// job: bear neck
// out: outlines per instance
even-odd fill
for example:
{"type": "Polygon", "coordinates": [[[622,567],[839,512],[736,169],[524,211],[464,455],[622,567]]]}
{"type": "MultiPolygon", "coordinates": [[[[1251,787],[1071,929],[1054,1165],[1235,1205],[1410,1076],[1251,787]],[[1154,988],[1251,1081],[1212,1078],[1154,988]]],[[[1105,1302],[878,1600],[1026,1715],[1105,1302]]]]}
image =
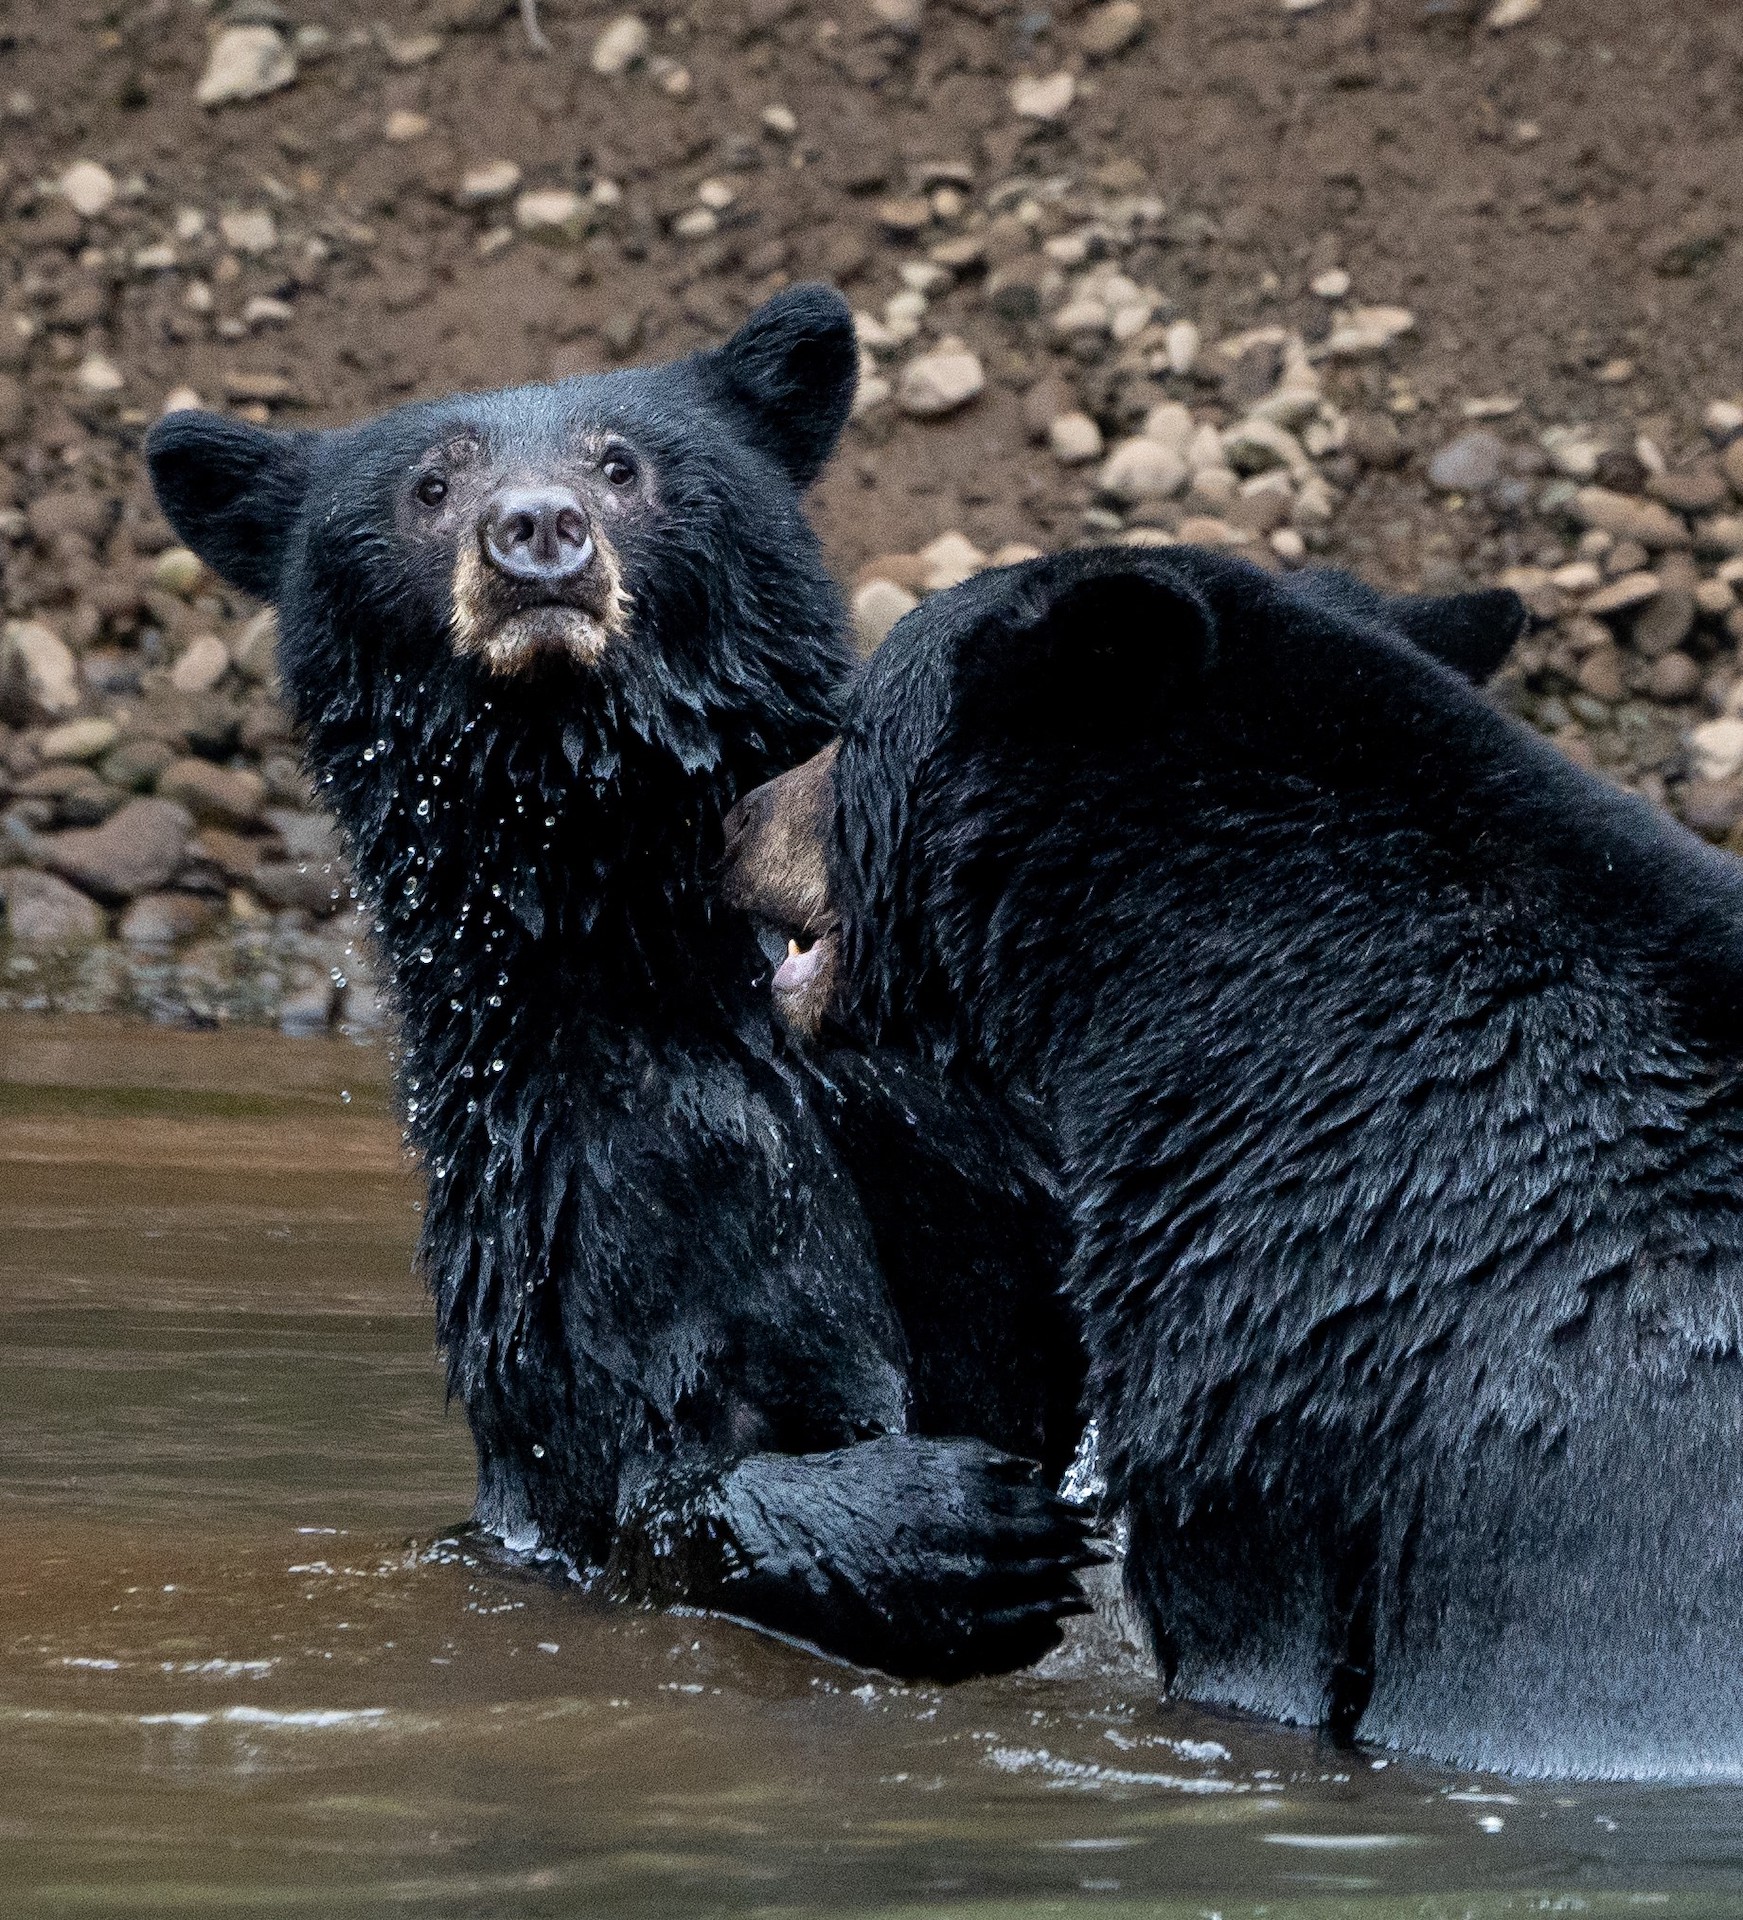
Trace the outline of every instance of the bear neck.
{"type": "Polygon", "coordinates": [[[463,693],[388,674],[347,715],[327,715],[311,724],[310,755],[321,790],[347,829],[356,879],[404,1021],[408,1058],[427,1053],[438,1070],[470,1064],[475,1073],[531,1042],[547,1055],[552,1040],[724,1014],[747,935],[711,904],[722,816],[737,788],[731,744],[705,732],[699,715],[625,716],[602,707],[530,700],[520,693],[468,703],[463,693]]]}

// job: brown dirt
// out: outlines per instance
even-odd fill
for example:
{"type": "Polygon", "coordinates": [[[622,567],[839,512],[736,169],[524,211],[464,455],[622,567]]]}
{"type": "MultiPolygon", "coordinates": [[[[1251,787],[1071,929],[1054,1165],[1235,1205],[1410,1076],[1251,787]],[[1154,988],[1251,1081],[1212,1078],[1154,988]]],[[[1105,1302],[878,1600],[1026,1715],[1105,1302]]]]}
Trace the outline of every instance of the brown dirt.
{"type": "MultiPolygon", "coordinates": [[[[1637,491],[1639,437],[1724,490],[1700,424],[1708,402],[1743,397],[1743,239],[1734,228],[1743,161],[1743,13],[1699,0],[1556,0],[1506,33],[1486,26],[1487,0],[1333,0],[1296,14],[1274,0],[1142,0],[1143,34],[1113,58],[1085,54],[1101,8],[926,0],[915,33],[879,25],[902,0],[752,0],[655,12],[648,60],[613,80],[592,71],[590,49],[619,7],[541,0],[548,55],[531,49],[512,0],[384,0],[364,17],[332,0],[235,0],[210,14],[179,0],[0,10],[0,527],[7,616],[47,621],[80,655],[83,713],[115,717],[123,750],[77,778],[39,762],[44,713],[0,727],[1,862],[45,863],[37,833],[99,820],[178,754],[260,769],[270,803],[306,808],[243,606],[205,585],[176,596],[151,569],[166,542],[136,456],[144,428],[174,387],[284,423],[332,423],[412,397],[670,355],[722,336],[762,297],[794,278],[831,278],[871,317],[945,249],[912,352],[955,334],[981,356],[985,390],[943,420],[913,420],[888,401],[856,420],[815,504],[842,576],[958,529],[984,552],[1119,531],[1089,466],[1062,467],[1037,434],[1050,411],[1087,407],[1111,443],[1167,398],[1217,426],[1238,420],[1276,376],[1205,353],[1188,377],[1159,372],[1153,340],[1063,339],[1049,321],[1067,282],[1043,243],[1111,261],[1212,342],[1266,324],[1324,339],[1333,309],[1308,283],[1342,267],[1355,303],[1409,307],[1416,327],[1383,353],[1319,368],[1348,442],[1316,458],[1337,502],[1328,527],[1296,513],[1311,548],[1388,584],[1438,586],[1573,560],[1577,534],[1537,437],[1545,426],[1588,423],[1610,449],[1600,481],[1637,491]],[[210,112],[193,97],[216,28],[252,19],[328,36],[289,89],[210,112]],[[466,170],[506,159],[528,187],[607,188],[583,232],[552,246],[515,234],[512,204],[459,205],[466,170]],[[1520,404],[1489,423],[1508,446],[1502,478],[1466,496],[1431,488],[1427,456],[1468,427],[1466,403],[1502,395],[1520,404]],[[1078,90],[1061,123],[1038,126],[1013,113],[1012,81],[1065,70],[1078,90]],[[78,159],[101,162],[120,185],[113,207],[81,220],[52,185],[78,159]],[[190,702],[169,689],[169,665],[215,631],[235,664],[190,702]],[[251,254],[222,216],[269,210],[273,244],[251,254]],[[702,182],[731,190],[712,233],[694,233],[702,182]],[[120,371],[118,392],[89,391],[93,355],[120,371]],[[772,105],[791,109],[796,135],[764,123],[772,105]]],[[[1684,811],[1715,838],[1743,831],[1743,774],[1687,789],[1689,726],[1742,703],[1737,658],[1743,611],[1708,605],[1669,668],[1631,613],[1595,627],[1569,588],[1561,626],[1519,651],[1507,697],[1577,752],[1684,811]]],[[[170,909],[265,944],[246,1018],[298,987],[321,1000],[326,884],[286,882],[304,838],[295,821],[255,818],[194,848],[170,909]]],[[[1680,561],[1653,621],[1703,583],[1680,561]]],[[[206,975],[164,1003],[198,1008],[206,975]]],[[[194,953],[230,978],[210,939],[194,953]]]]}
{"type": "MultiPolygon", "coordinates": [[[[6,304],[44,305],[26,277],[52,278],[72,319],[48,343],[111,351],[144,407],[183,381],[214,399],[234,371],[283,373],[306,405],[289,416],[325,423],[417,394],[680,350],[717,335],[787,277],[830,276],[866,305],[896,289],[896,264],[915,250],[882,237],[874,207],[928,161],[964,164],[979,189],[1020,171],[1092,179],[1111,162],[1135,166],[1169,209],[1146,274],[1212,337],[1271,318],[1313,319],[1309,271],[1341,263],[1365,298],[1413,307],[1422,346],[1401,356],[1422,409],[1401,424],[1418,451],[1455,430],[1462,397],[1511,392],[1534,420],[1667,421],[1686,439],[1706,399],[1743,379],[1743,253],[1730,234],[1743,159],[1743,16],[1703,0],[1657,0],[1647,33],[1633,0],[1551,0],[1528,25],[1496,35],[1463,0],[1341,0],[1292,16],[1271,0],[1148,1],[1145,37],[1122,57],[1090,67],[1076,51],[1077,9],[933,0],[917,39],[878,29],[864,0],[829,7],[764,0],[675,12],[653,43],[692,74],[691,97],[673,101],[646,72],[600,81],[585,56],[612,8],[543,1],[551,56],[533,54],[512,11],[487,30],[456,34],[429,65],[398,71],[378,48],[339,47],[283,93],[209,113],[192,102],[206,37],[191,8],[150,0],[107,7],[18,9],[0,64],[0,88],[30,92],[38,110],[6,130],[12,215],[6,304]],[[91,301],[67,245],[33,243],[52,209],[30,187],[86,153],[148,184],[127,216],[263,203],[334,249],[320,264],[276,254],[218,288],[220,315],[260,293],[289,297],[296,317],[282,332],[231,344],[181,309],[182,275],[126,282],[91,301]],[[518,244],[480,260],[475,245],[492,216],[455,210],[448,198],[466,164],[507,157],[535,184],[617,179],[627,192],[614,227],[575,252],[518,244]],[[1025,137],[1006,100],[1013,76],[1064,65],[1091,81],[1064,127],[1025,137]],[[727,176],[740,194],[722,233],[699,247],[663,230],[707,175],[727,176]],[[427,113],[430,133],[402,146],[381,137],[391,110],[427,113]],[[761,130],[759,113],[778,100],[801,122],[790,148],[761,130]],[[1619,357],[1637,370],[1617,387],[1593,376],[1619,357]]],[[[973,278],[932,306],[937,325],[984,341],[991,379],[981,402],[942,425],[900,422],[880,446],[850,445],[820,492],[820,516],[844,568],[958,525],[983,546],[1075,533],[1075,490],[1022,434],[1017,395],[1050,361],[1033,328],[992,320],[973,278]]],[[[1425,553],[1467,544],[1415,485],[1387,477],[1341,518],[1352,557],[1398,579],[1419,571],[1425,553]]],[[[67,432],[49,372],[66,348],[31,367],[29,428],[4,450],[27,490],[67,432]]],[[[344,37],[359,15],[328,0],[301,0],[293,16],[344,37]]],[[[375,8],[362,24],[410,34],[437,10],[403,3],[375,8]]],[[[1351,378],[1384,399],[1382,369],[1351,378]]]]}

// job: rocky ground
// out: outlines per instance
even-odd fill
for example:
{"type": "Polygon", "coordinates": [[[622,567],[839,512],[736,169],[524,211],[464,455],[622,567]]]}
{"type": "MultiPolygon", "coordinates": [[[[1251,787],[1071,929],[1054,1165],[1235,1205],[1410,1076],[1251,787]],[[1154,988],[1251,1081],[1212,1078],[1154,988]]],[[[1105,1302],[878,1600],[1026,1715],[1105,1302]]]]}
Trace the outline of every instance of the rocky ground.
{"type": "Polygon", "coordinates": [[[833,278],[861,314],[862,399],[817,509],[869,646],[914,598],[999,557],[1082,540],[1208,540],[1282,568],[1330,558],[1393,586],[1510,581],[1539,621],[1504,673],[1499,696],[1588,761],[1743,850],[1743,278],[1731,190],[1743,173],[1743,18],[1706,0],[1659,0],[1648,34],[1623,0],[1113,0],[1042,7],[983,0],[750,0],[630,14],[573,0],[454,0],[353,9],[323,0],[127,0],[15,11],[0,28],[0,539],[7,620],[0,642],[0,1006],[130,1007],[160,1018],[378,1030],[381,1015],[330,826],[315,808],[273,689],[272,626],[175,548],[144,487],[137,446],[157,411],[196,400],[285,424],[332,422],[412,395],[663,356],[715,338],[791,278],[833,278]]]}

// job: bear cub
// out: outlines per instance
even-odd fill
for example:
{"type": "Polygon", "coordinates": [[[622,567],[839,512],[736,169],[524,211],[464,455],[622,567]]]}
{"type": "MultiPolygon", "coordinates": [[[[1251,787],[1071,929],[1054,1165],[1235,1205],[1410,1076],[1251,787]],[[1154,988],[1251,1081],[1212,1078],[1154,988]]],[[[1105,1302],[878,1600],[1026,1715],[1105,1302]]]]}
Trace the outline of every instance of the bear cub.
{"type": "Polygon", "coordinates": [[[1089,1400],[1114,1501],[1130,1518],[1129,1579],[1174,1692],[1458,1762],[1532,1775],[1689,1778],[1743,1773],[1743,866],[1560,754],[1473,689],[1522,624],[1512,595],[1392,601],[1337,576],[1273,577],[1237,560],[1187,549],[1069,554],[982,576],[910,613],[871,661],[829,750],[744,803],[733,822],[732,897],[795,936],[774,991],[797,1028],[835,1030],[970,1069],[1043,1123],[1057,1150],[1075,1229],[1068,1281],[1090,1355],[1089,1400]]]}
{"type": "Polygon", "coordinates": [[[771,1022],[754,940],[713,902],[723,814],[741,792],[802,759],[829,737],[848,658],[843,613],[801,503],[847,418],[857,368],[851,314],[831,290],[798,287],[768,303],[725,346],[672,363],[412,405],[335,432],[272,432],[202,412],[166,416],[147,440],[151,476],[171,526],[222,578],[277,607],[282,674],[322,797],[340,815],[401,1020],[404,1112],[430,1182],[421,1245],[453,1391],[465,1404],[480,1460],[476,1526],[520,1554],[557,1556],[606,1594],[716,1608],[892,1672],[952,1676],[1032,1659],[1077,1609],[1084,1527],[1007,1448],[1046,1458],[1069,1452],[1078,1352],[1057,1314],[1055,1201],[989,1102],[949,1099],[909,1062],[844,1059],[839,1072],[795,1059],[771,1022]]]}

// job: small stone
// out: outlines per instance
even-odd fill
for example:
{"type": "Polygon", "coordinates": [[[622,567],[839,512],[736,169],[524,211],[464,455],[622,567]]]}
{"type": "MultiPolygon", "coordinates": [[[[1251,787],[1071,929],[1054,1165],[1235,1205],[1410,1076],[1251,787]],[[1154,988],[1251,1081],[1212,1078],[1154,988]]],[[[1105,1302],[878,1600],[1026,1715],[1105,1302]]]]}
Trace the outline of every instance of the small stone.
{"type": "Polygon", "coordinates": [[[120,392],[125,387],[125,377],[112,360],[101,354],[94,353],[85,357],[76,370],[75,379],[81,391],[92,398],[108,398],[120,392]]]}
{"type": "Polygon", "coordinates": [[[205,693],[215,687],[230,667],[230,656],[222,641],[214,635],[206,634],[195,638],[177,660],[171,672],[171,682],[177,691],[189,694],[205,693]]]}
{"type": "Polygon", "coordinates": [[[1106,0],[1106,4],[1097,5],[1090,10],[1077,29],[1078,44],[1085,54],[1094,60],[1114,57],[1134,44],[1142,34],[1145,24],[1143,8],[1133,0],[1106,0]]]}
{"type": "Polygon", "coordinates": [[[1743,515],[1715,515],[1703,519],[1697,524],[1695,539],[1697,551],[1714,558],[1743,555],[1743,515]]]}
{"type": "Polygon", "coordinates": [[[84,158],[75,162],[64,171],[56,184],[61,197],[81,218],[94,219],[106,212],[116,199],[118,189],[114,176],[99,163],[84,158]]]}
{"type": "Polygon", "coordinates": [[[1701,668],[1687,653],[1677,650],[1667,653],[1653,662],[1647,677],[1646,690],[1651,698],[1668,703],[1680,703],[1694,698],[1702,684],[1701,668]]]}
{"type": "Polygon", "coordinates": [[[1743,719],[1724,717],[1691,728],[1689,742],[1696,776],[1702,780],[1720,781],[1729,779],[1743,769],[1743,719]]]}
{"type": "Polygon", "coordinates": [[[297,74],[296,58],[277,29],[262,24],[226,27],[215,38],[195,97],[199,104],[208,108],[252,100],[293,84],[297,74]]]}
{"type": "Polygon", "coordinates": [[[1305,473],[1310,465],[1300,441],[1286,429],[1269,420],[1250,416],[1223,432],[1222,442],[1225,459],[1239,473],[1250,474],[1281,466],[1297,473],[1305,473]]]}
{"type": "Polygon", "coordinates": [[[917,596],[904,587],[886,579],[875,578],[864,581],[855,592],[852,603],[858,644],[861,652],[868,654],[878,646],[897,622],[920,603],[917,596]]]}
{"type": "Polygon", "coordinates": [[[378,36],[383,49],[391,65],[405,69],[428,63],[439,56],[443,49],[444,41],[440,33],[428,31],[398,34],[382,29],[378,36]]]}
{"type": "Polygon", "coordinates": [[[18,947],[42,950],[66,949],[87,945],[103,936],[104,918],[96,904],[72,886],[52,874],[17,868],[0,873],[0,895],[6,908],[5,931],[18,947]]]}
{"type": "Polygon", "coordinates": [[[1721,618],[1738,603],[1735,588],[1728,582],[1718,577],[1698,583],[1693,592],[1698,611],[1707,618],[1721,618]]]}
{"type": "Polygon", "coordinates": [[[181,801],[199,821],[225,827],[247,827],[258,821],[266,793],[263,779],[251,770],[222,767],[194,756],[173,762],[159,778],[158,793],[167,800],[181,801]]]}
{"type": "Polygon", "coordinates": [[[1491,487],[1502,475],[1506,453],[1505,443],[1493,432],[1477,429],[1459,436],[1441,447],[1431,458],[1428,468],[1429,484],[1441,492],[1475,493],[1491,487]]]}
{"type": "Polygon", "coordinates": [[[422,138],[429,132],[431,124],[428,115],[408,109],[397,109],[389,113],[383,125],[383,136],[391,144],[406,144],[422,138]]]}
{"type": "Polygon", "coordinates": [[[151,892],[133,900],[119,922],[118,933],[123,942],[132,947],[168,949],[205,930],[215,916],[212,902],[195,894],[176,892],[151,892]]]}
{"type": "Polygon", "coordinates": [[[225,243],[237,252],[251,256],[260,256],[270,251],[277,243],[276,221],[270,210],[264,209],[231,210],[220,215],[219,228],[225,243]]]}
{"type": "Polygon", "coordinates": [[[277,672],[277,646],[278,632],[276,615],[272,608],[264,608],[251,617],[240,634],[231,655],[232,663],[243,679],[258,685],[270,684],[277,672]]]}
{"type": "Polygon", "coordinates": [[[951,414],[971,402],[982,390],[986,379],[979,357],[958,343],[942,343],[936,351],[915,358],[902,369],[897,388],[897,402],[903,412],[915,418],[936,418],[951,414]]]}
{"type": "Polygon", "coordinates": [[[1045,76],[1023,76],[1013,82],[1009,94],[1011,109],[1018,117],[1042,123],[1057,122],[1068,112],[1076,98],[1077,82],[1068,70],[1060,70],[1045,76]]]}
{"type": "MultiPolygon", "coordinates": [[[[1680,797],[1680,810],[1685,823],[1694,831],[1712,840],[1722,840],[1743,818],[1743,784],[1734,779],[1695,778],[1686,783],[1680,797]]],[[[1668,661],[1658,663],[1660,667],[1668,665],[1668,661]]]]}
{"type": "Polygon", "coordinates": [[[1540,443],[1557,471],[1569,478],[1590,479],[1596,474],[1599,462],[1606,450],[1604,441],[1588,429],[1564,426],[1547,428],[1540,436],[1540,443]]]}
{"type": "Polygon", "coordinates": [[[717,213],[725,211],[735,203],[737,197],[736,192],[729,182],[718,178],[707,178],[698,184],[696,195],[699,204],[717,213]]]}
{"type": "Polygon", "coordinates": [[[1697,609],[1693,593],[1683,588],[1667,586],[1641,609],[1634,622],[1631,637],[1636,650],[1647,658],[1655,660],[1669,655],[1688,638],[1696,623],[1697,609]]]}
{"type": "Polygon", "coordinates": [[[1141,432],[1143,437],[1173,450],[1182,456],[1191,470],[1211,464],[1222,465],[1221,442],[1213,427],[1198,428],[1189,410],[1179,403],[1170,401],[1157,404],[1146,414],[1141,432]]]}
{"type": "Polygon", "coordinates": [[[1287,566],[1301,566],[1308,558],[1308,548],[1302,535],[1291,527],[1277,529],[1270,537],[1270,544],[1273,550],[1287,566]]]}
{"type": "Polygon", "coordinates": [[[651,45],[651,32],[646,23],[636,14],[623,14],[611,21],[595,39],[590,56],[590,65],[596,74],[609,78],[622,76],[647,56],[651,45]]]}
{"type": "Polygon", "coordinates": [[[1350,274],[1342,268],[1330,268],[1314,276],[1309,284],[1311,292],[1317,297],[1330,301],[1342,300],[1349,293],[1352,283],[1350,274]]]}
{"type": "Polygon", "coordinates": [[[1541,10],[1542,0],[1498,0],[1486,17],[1486,25],[1491,31],[1502,32],[1527,22],[1536,17],[1541,10]]]}
{"type": "Polygon", "coordinates": [[[1193,371],[1202,343],[1202,336],[1199,327],[1189,319],[1168,324],[1163,337],[1163,347],[1169,372],[1178,377],[1185,377],[1193,371]]]}
{"type": "Polygon", "coordinates": [[[763,129],[778,139],[789,140],[797,135],[799,128],[798,118],[791,108],[781,103],[772,103],[763,109],[760,118],[763,129]]]}
{"type": "Polygon", "coordinates": [[[672,231],[675,236],[689,240],[697,240],[709,237],[718,230],[719,222],[718,217],[711,209],[704,207],[693,207],[679,214],[672,222],[672,231]]]}
{"type": "Polygon", "coordinates": [[[296,400],[298,390],[290,377],[280,373],[257,370],[236,369],[224,373],[222,383],[226,396],[233,401],[253,403],[265,406],[296,400]]]}
{"type": "Polygon", "coordinates": [[[198,392],[190,386],[182,385],[171,389],[165,398],[160,409],[161,416],[181,411],[198,411],[203,409],[204,403],[198,392]]]}
{"type": "Polygon", "coordinates": [[[1658,574],[1644,569],[1621,575],[1598,590],[1585,601],[1582,611],[1589,617],[1610,616],[1642,606],[1659,594],[1663,584],[1658,574]]]}
{"type": "Polygon", "coordinates": [[[579,192],[565,188],[541,188],[522,192],[514,203],[515,224],[520,231],[536,239],[577,239],[584,230],[588,215],[588,205],[579,192]]]}
{"type": "Polygon", "coordinates": [[[43,863],[101,899],[120,901],[164,886],[180,867],[193,823],[186,809],[165,798],[142,798],[129,801],[98,828],[71,830],[42,838],[43,863]]]}
{"type": "Polygon", "coordinates": [[[1709,435],[1721,445],[1743,435],[1743,402],[1719,400],[1709,404],[1703,415],[1703,423],[1709,435]]]}
{"type": "Polygon", "coordinates": [[[517,191],[523,178],[521,169],[513,160],[499,159],[468,169],[462,178],[455,198],[462,207],[484,206],[506,199],[517,191]]]}
{"type": "Polygon", "coordinates": [[[124,793],[142,793],[154,789],[158,778],[174,757],[170,749],[160,741],[142,738],[123,740],[102,759],[97,771],[107,784],[124,793]]]}
{"type": "Polygon", "coordinates": [[[272,296],[258,295],[249,299],[244,308],[242,317],[245,325],[252,330],[289,325],[294,317],[294,310],[288,302],[272,296]]]}
{"type": "Polygon", "coordinates": [[[118,738],[118,728],[112,720],[100,717],[89,717],[71,721],[49,730],[37,742],[37,751],[43,762],[89,762],[106,753],[118,738]]]}
{"type": "Polygon", "coordinates": [[[1730,488],[1739,499],[1743,499],[1743,437],[1739,437],[1726,446],[1721,457],[1721,469],[1730,488]]]}
{"type": "Polygon", "coordinates": [[[919,234],[931,225],[934,216],[930,201],[924,195],[890,197],[879,201],[875,209],[875,217],[884,232],[894,238],[910,238],[919,234]]]}
{"type": "Polygon", "coordinates": [[[42,717],[54,719],[74,712],[80,701],[75,655],[49,627],[36,621],[8,621],[0,634],[0,704],[18,705],[42,717]]]}
{"type": "Polygon", "coordinates": [[[1646,481],[1646,492],[1680,514],[1693,515],[1713,512],[1729,503],[1730,491],[1726,476],[1717,464],[1704,462],[1694,466],[1651,474],[1646,481]]]}
{"type": "Polygon", "coordinates": [[[1319,350],[1325,358],[1363,357],[1383,351],[1415,326],[1414,313],[1401,307],[1375,306],[1355,308],[1336,326],[1319,350]]]}
{"type": "Polygon", "coordinates": [[[924,10],[923,0],[866,0],[867,9],[877,24],[885,29],[910,34],[918,32],[922,23],[924,10]]]}
{"type": "Polygon", "coordinates": [[[178,546],[168,548],[155,557],[151,569],[152,585],[181,599],[190,599],[201,587],[206,578],[204,565],[190,549],[178,546]]]}
{"type": "Polygon", "coordinates": [[[1621,701],[1626,692],[1621,652],[1611,644],[1592,649],[1581,662],[1576,677],[1578,685],[1583,692],[1606,705],[1613,705],[1621,701]]]}
{"type": "Polygon", "coordinates": [[[939,536],[922,549],[916,557],[922,570],[922,582],[928,592],[944,591],[959,584],[984,568],[988,557],[960,531],[952,530],[939,536]]]}
{"type": "Polygon", "coordinates": [[[1096,478],[1099,492],[1126,506],[1168,499],[1183,489],[1189,476],[1188,464],[1179,451],[1142,436],[1124,441],[1112,451],[1096,478]]]}
{"type": "Polygon", "coordinates": [[[1690,534],[1681,519],[1660,503],[1594,486],[1579,489],[1569,506],[1581,525],[1610,533],[1620,540],[1635,540],[1651,551],[1689,546],[1690,534]]]}
{"type": "Polygon", "coordinates": [[[329,980],[317,981],[286,995],[279,1005],[278,1023],[281,1032],[292,1037],[304,1037],[326,1032],[331,1024],[337,992],[329,980]]]}
{"type": "Polygon", "coordinates": [[[1079,410],[1065,413],[1052,420],[1047,431],[1048,444],[1055,458],[1065,465],[1079,465],[1100,458],[1103,452],[1103,438],[1100,428],[1091,416],[1079,410]]]}

